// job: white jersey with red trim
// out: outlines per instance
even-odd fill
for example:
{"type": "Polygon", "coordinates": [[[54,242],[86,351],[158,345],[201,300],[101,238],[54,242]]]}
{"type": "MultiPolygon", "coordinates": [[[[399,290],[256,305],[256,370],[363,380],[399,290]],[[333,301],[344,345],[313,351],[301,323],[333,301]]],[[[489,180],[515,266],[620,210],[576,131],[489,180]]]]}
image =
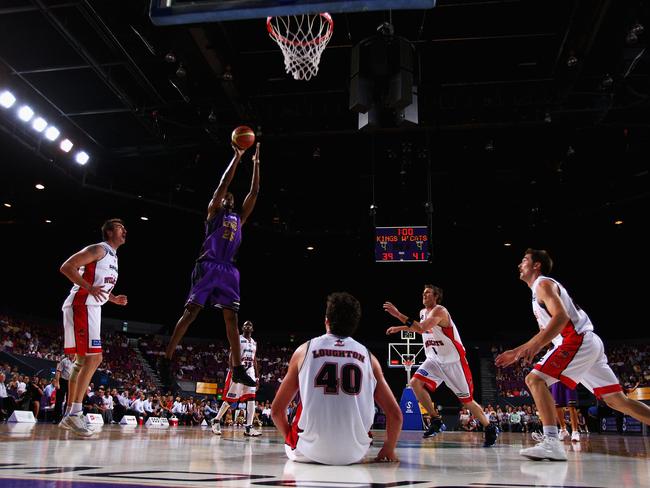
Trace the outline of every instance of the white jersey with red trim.
{"type": "Polygon", "coordinates": [[[326,464],[348,464],[359,461],[367,453],[371,440],[368,434],[374,421],[374,395],[376,380],[372,369],[371,356],[367,348],[350,337],[341,337],[330,334],[325,335],[310,340],[304,361],[299,372],[299,386],[302,409],[298,421],[298,450],[312,460],[326,464]]]}
{"type": "MultiPolygon", "coordinates": [[[[450,325],[447,327],[436,325],[433,329],[422,334],[426,357],[441,363],[451,363],[459,361],[461,356],[465,357],[465,350],[456,327],[448,311],[445,309],[450,325]]],[[[420,311],[420,322],[422,322],[432,315],[436,307],[445,308],[438,305],[429,311],[425,308],[420,311]]]]}
{"type": "MultiPolygon", "coordinates": [[[[556,280],[546,276],[540,275],[533,283],[531,287],[532,295],[532,308],[540,329],[545,329],[550,321],[552,317],[544,305],[540,304],[537,300],[537,295],[536,293],[537,287],[542,280],[549,280],[556,284],[558,288],[560,298],[569,316],[569,322],[568,326],[572,325],[576,333],[581,334],[585,332],[594,330],[593,324],[587,314],[578,306],[573,301],[564,287],[556,280]]],[[[557,346],[563,342],[563,335],[567,335],[564,330],[551,341],[557,346]]]]}
{"type": "Polygon", "coordinates": [[[103,298],[97,299],[88,293],[88,290],[81,288],[76,284],[72,287],[69,295],[64,302],[63,307],[69,307],[73,305],[102,306],[108,300],[108,296],[116,284],[118,276],[118,265],[116,251],[109,245],[105,241],[97,244],[105,249],[106,253],[102,258],[79,268],[79,273],[85,281],[92,284],[92,286],[102,286],[106,294],[103,298]]]}
{"type": "Polygon", "coordinates": [[[257,345],[255,340],[251,337],[251,340],[246,339],[244,335],[240,335],[240,347],[241,361],[248,373],[254,380],[256,377],[254,365],[256,357],[256,351],[257,345]]]}

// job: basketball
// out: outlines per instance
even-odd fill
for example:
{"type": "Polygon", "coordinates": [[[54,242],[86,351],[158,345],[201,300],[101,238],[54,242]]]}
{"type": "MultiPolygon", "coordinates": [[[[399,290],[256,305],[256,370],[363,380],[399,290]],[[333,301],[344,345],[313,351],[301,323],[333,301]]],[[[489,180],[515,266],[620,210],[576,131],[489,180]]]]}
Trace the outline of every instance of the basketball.
{"type": "Polygon", "coordinates": [[[235,128],[233,132],[231,137],[232,143],[236,145],[239,149],[247,149],[252,146],[255,142],[255,134],[252,128],[245,126],[240,126],[235,128]]]}

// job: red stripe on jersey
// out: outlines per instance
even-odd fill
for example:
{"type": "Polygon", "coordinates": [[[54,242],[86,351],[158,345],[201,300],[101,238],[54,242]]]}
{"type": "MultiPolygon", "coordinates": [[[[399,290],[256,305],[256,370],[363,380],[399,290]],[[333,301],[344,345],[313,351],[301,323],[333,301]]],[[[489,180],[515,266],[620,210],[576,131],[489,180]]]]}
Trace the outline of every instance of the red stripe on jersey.
{"type": "Polygon", "coordinates": [[[459,356],[459,360],[469,389],[470,398],[463,398],[459,400],[463,403],[470,403],[473,399],[473,380],[472,376],[463,346],[459,342],[455,340],[453,332],[453,325],[448,327],[441,327],[445,335],[449,338],[456,349],[459,356]]]}
{"type": "Polygon", "coordinates": [[[88,317],[88,309],[86,305],[81,305],[79,306],[73,305],[72,309],[73,313],[73,324],[75,340],[75,353],[80,356],[84,356],[88,351],[89,336],[88,317]]]}
{"type": "Polygon", "coordinates": [[[302,402],[299,402],[290,430],[285,439],[285,443],[292,449],[296,449],[297,443],[299,438],[298,434],[302,432],[302,430],[298,428],[298,423],[300,419],[302,411],[302,402]]]}
{"type": "MultiPolygon", "coordinates": [[[[81,278],[92,286],[93,286],[95,278],[96,262],[88,263],[84,268],[84,272],[81,278]]],[[[75,294],[73,301],[73,305],[85,305],[89,294],[88,290],[84,288],[80,287],[78,291],[75,294]]]]}
{"type": "Polygon", "coordinates": [[[561,333],[563,340],[561,344],[555,348],[553,352],[546,360],[543,364],[537,363],[533,368],[538,370],[553,378],[558,379],[571,388],[575,388],[575,383],[568,378],[562,375],[563,371],[567,368],[576,355],[583,342],[584,336],[577,333],[572,322],[570,320],[561,333]]]}
{"type": "Polygon", "coordinates": [[[620,384],[616,384],[614,385],[609,385],[604,387],[594,388],[594,395],[599,399],[604,395],[605,395],[617,392],[622,392],[623,390],[622,386],[620,384]]]}
{"type": "Polygon", "coordinates": [[[412,377],[424,383],[425,388],[431,392],[431,393],[435,392],[435,391],[437,387],[437,383],[429,378],[426,377],[416,372],[412,377]]]}
{"type": "Polygon", "coordinates": [[[230,388],[232,379],[232,371],[229,370],[227,374],[225,383],[224,387],[224,391],[226,392],[226,396],[230,388]]]}
{"type": "Polygon", "coordinates": [[[256,397],[255,393],[251,393],[253,394],[246,394],[239,397],[238,401],[241,402],[254,401],[256,397]]]}

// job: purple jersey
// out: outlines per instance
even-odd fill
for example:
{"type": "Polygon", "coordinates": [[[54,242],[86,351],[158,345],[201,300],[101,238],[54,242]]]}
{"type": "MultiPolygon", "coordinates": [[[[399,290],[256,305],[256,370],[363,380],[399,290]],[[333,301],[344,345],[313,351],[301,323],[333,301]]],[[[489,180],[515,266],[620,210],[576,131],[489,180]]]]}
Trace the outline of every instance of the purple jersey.
{"type": "Polygon", "coordinates": [[[233,263],[237,252],[241,242],[241,222],[239,214],[232,212],[228,212],[222,207],[213,218],[205,223],[206,229],[206,235],[198,261],[206,261],[228,263],[233,263]]]}

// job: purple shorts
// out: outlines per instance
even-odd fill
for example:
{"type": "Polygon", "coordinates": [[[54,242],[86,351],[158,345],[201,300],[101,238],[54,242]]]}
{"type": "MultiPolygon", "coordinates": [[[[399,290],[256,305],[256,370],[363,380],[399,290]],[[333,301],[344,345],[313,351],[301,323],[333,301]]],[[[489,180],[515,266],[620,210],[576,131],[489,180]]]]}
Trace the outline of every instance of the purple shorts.
{"type": "Polygon", "coordinates": [[[561,382],[555,382],[551,387],[551,393],[555,402],[556,407],[561,407],[576,406],[577,402],[577,390],[569,388],[561,382]]]}
{"type": "Polygon", "coordinates": [[[226,263],[215,263],[204,261],[202,262],[197,262],[191,277],[192,286],[186,303],[193,303],[203,306],[211,306],[219,308],[225,308],[238,311],[240,306],[239,283],[240,274],[234,264],[226,263]]]}

